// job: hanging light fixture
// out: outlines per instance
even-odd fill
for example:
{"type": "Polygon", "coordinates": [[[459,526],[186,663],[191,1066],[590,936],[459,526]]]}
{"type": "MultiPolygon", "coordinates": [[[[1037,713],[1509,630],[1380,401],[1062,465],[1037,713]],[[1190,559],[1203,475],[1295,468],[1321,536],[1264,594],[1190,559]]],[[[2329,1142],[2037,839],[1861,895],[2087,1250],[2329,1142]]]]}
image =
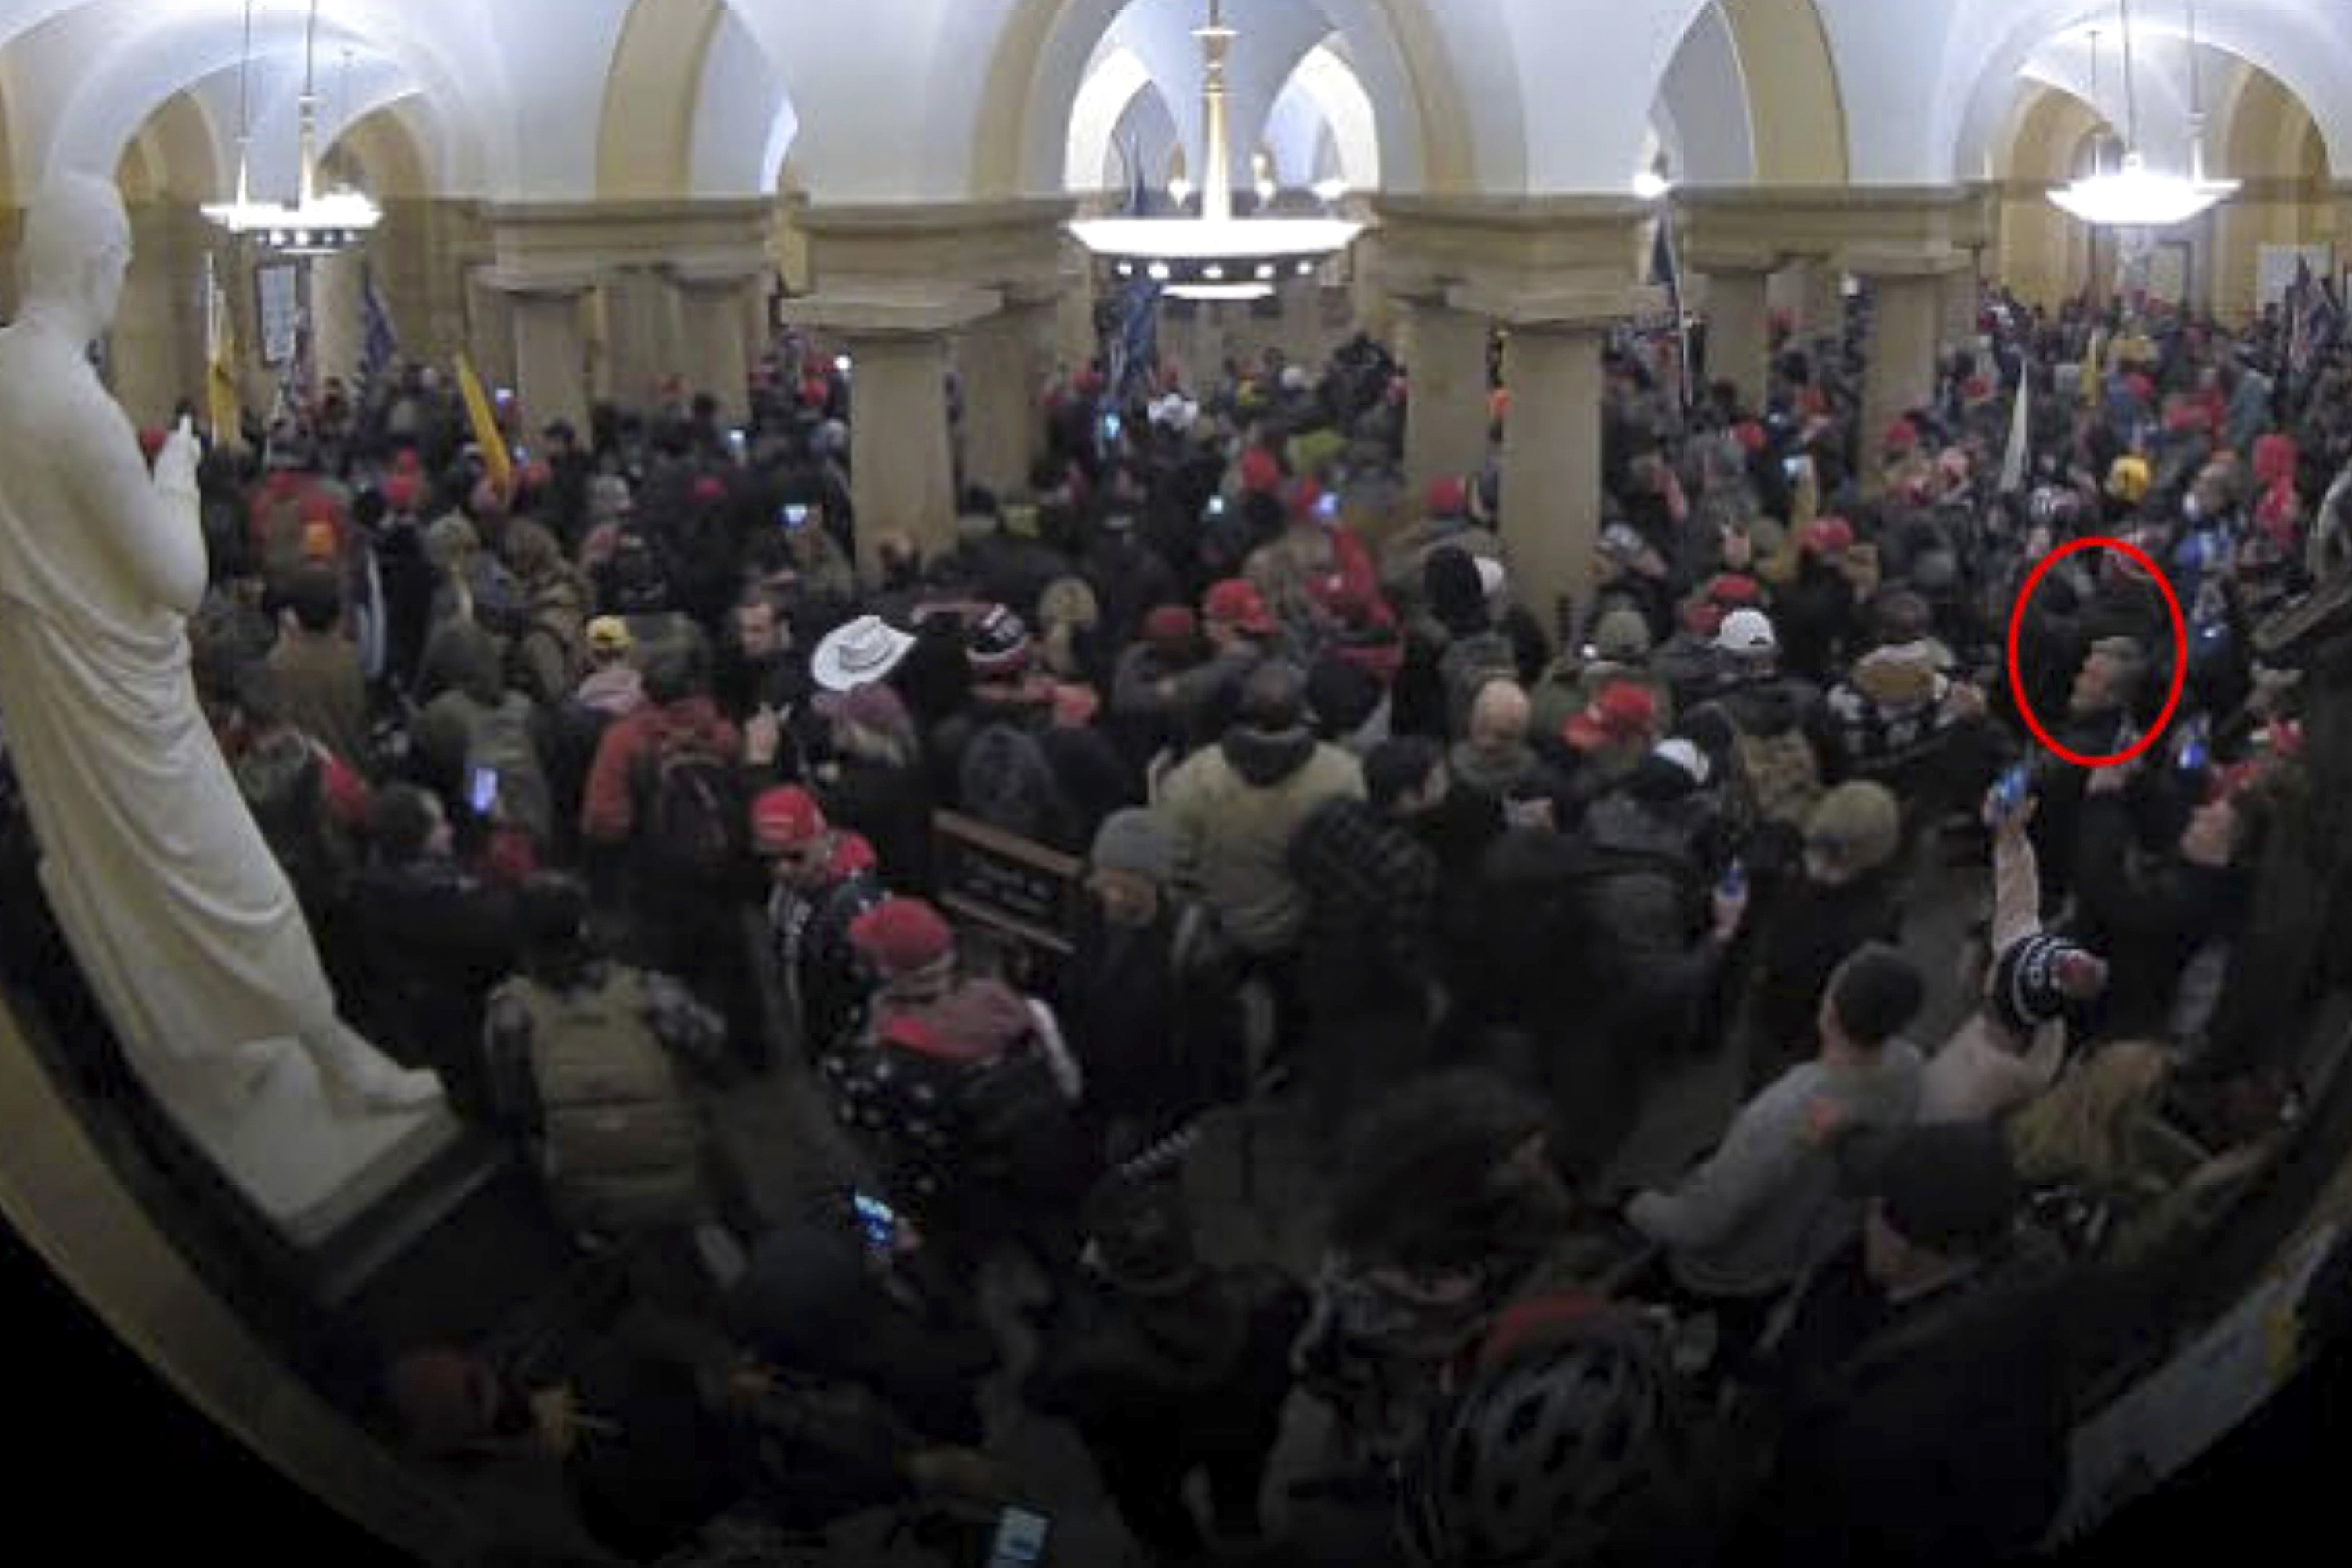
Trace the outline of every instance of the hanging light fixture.
{"type": "Polygon", "coordinates": [[[2239,193],[2242,183],[2236,179],[2210,179],[2206,173],[2206,119],[2201,98],[2201,72],[2197,34],[2195,0],[2185,0],[2190,93],[2189,121],[2190,184],[2200,192],[2210,194],[2217,202],[2231,198],[2239,193]]]}
{"type": "Polygon", "coordinates": [[[1222,300],[1265,298],[1275,290],[1269,282],[1223,282],[1223,276],[1265,278],[1272,264],[1287,263],[1310,275],[1322,261],[1349,247],[1361,231],[1361,224],[1332,217],[1259,216],[1238,219],[1233,215],[1226,67],[1236,33],[1223,24],[1223,0],[1210,0],[1209,22],[1195,33],[1203,55],[1204,158],[1198,188],[1201,202],[1199,216],[1155,217],[1124,216],[1073,221],[1069,231],[1092,254],[1117,263],[1144,263],[1150,276],[1169,285],[1168,291],[1177,298],[1222,300]]]}
{"type": "Polygon", "coordinates": [[[205,217],[239,238],[248,238],[268,250],[291,257],[334,256],[361,243],[381,222],[381,209],[363,194],[344,188],[320,194],[318,185],[316,50],[319,0],[310,0],[306,41],[304,88],[299,101],[299,189],[296,205],[252,201],[249,189],[250,78],[253,57],[253,0],[246,0],[244,55],[240,68],[238,154],[236,195],[232,203],[208,205],[202,208],[205,217]]]}
{"type": "Polygon", "coordinates": [[[2159,228],[2179,225],[2207,212],[2235,187],[2219,188],[2212,184],[2152,170],[2147,164],[2139,144],[2129,0],[2118,0],[2123,43],[2125,95],[2126,110],[2124,147],[2119,168],[2113,174],[2098,171],[2049,195],[2053,205],[2094,226],[2159,228]]]}

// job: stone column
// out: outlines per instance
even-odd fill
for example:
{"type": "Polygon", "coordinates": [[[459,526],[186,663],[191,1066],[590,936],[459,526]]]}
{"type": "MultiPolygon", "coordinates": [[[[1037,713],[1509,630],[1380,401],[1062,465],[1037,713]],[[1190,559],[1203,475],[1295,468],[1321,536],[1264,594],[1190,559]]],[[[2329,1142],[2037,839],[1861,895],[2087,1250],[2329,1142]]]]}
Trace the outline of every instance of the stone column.
{"type": "Polygon", "coordinates": [[[486,265],[476,268],[467,279],[467,348],[473,365],[487,384],[512,384],[517,381],[516,366],[517,327],[513,298],[495,282],[497,268],[486,265]]]}
{"type": "Polygon", "coordinates": [[[321,389],[328,379],[341,377],[348,386],[355,384],[363,342],[362,313],[363,257],[356,251],[310,259],[316,371],[321,389]]]}
{"type": "Polygon", "coordinates": [[[1513,395],[1511,417],[1506,428],[1502,484],[1504,532],[1510,553],[1511,592],[1553,636],[1559,636],[1591,593],[1601,510],[1601,422],[1603,383],[1601,362],[1605,326],[1545,324],[1512,327],[1507,371],[1513,395]]]}
{"type": "Polygon", "coordinates": [[[824,290],[787,305],[786,320],[841,339],[852,359],[852,487],[860,572],[877,573],[876,542],[887,531],[904,531],[928,557],[954,546],[956,504],[945,384],[950,334],[998,310],[1001,298],[987,290],[951,289],[933,290],[898,289],[887,294],[827,294],[824,290]]]}
{"type": "Polygon", "coordinates": [[[654,266],[630,265],[613,268],[602,279],[611,367],[610,379],[614,398],[625,408],[644,408],[655,404],[663,383],[672,375],[686,375],[689,368],[682,352],[684,336],[677,295],[663,273],[654,266]]]}
{"type": "Polygon", "coordinates": [[[588,369],[581,317],[588,279],[518,281],[506,285],[513,325],[516,386],[530,429],[535,430],[561,418],[583,434],[589,428],[588,369]]]}
{"type": "Polygon", "coordinates": [[[1591,593],[1602,504],[1601,431],[1604,385],[1601,358],[1608,331],[1649,302],[1655,290],[1616,286],[1517,294],[1470,287],[1452,290],[1457,307],[1504,321],[1509,333],[1505,369],[1513,401],[1503,451],[1501,527],[1507,552],[1511,596],[1556,636],[1563,633],[1591,593]]]}
{"type": "Polygon", "coordinates": [[[964,402],[962,467],[966,481],[1003,492],[1024,487],[1044,438],[1039,397],[1043,378],[1043,342],[1055,301],[1050,298],[1011,298],[998,313],[974,323],[959,339],[955,353],[962,380],[964,402]]]}
{"type": "Polygon", "coordinates": [[[1933,400],[1943,319],[1944,279],[1961,265],[1962,258],[1951,253],[1859,253],[1847,264],[1869,283],[1874,294],[1871,335],[1867,349],[1861,433],[1864,454],[1861,475],[1866,491],[1875,487],[1879,475],[1874,453],[1885,430],[1906,413],[1933,400]]]}
{"type": "Polygon", "coordinates": [[[1959,267],[1941,279],[1939,289],[1942,346],[1949,351],[1972,351],[1979,334],[1979,272],[1975,258],[1964,255],[1959,267]]]}
{"type": "Polygon", "coordinates": [[[750,283],[739,275],[699,276],[682,266],[675,281],[686,349],[682,369],[690,393],[708,393],[717,400],[722,423],[739,426],[748,422],[750,374],[743,296],[750,291],[750,283]]]}
{"type": "Polygon", "coordinates": [[[1414,357],[1407,363],[1410,395],[1405,447],[1406,475],[1411,494],[1417,499],[1433,479],[1475,473],[1484,468],[1488,453],[1489,395],[1487,370],[1488,321],[1456,308],[1442,297],[1405,299],[1402,311],[1414,357]]]}
{"type": "Polygon", "coordinates": [[[1846,315],[1843,289],[1844,269],[1834,258],[1814,257],[1804,262],[1804,292],[1799,329],[1801,340],[1808,345],[1822,338],[1843,338],[1846,315]]]}
{"type": "Polygon", "coordinates": [[[1293,277],[1283,279],[1277,288],[1282,311],[1278,342],[1286,362],[1315,369],[1324,358],[1322,321],[1322,287],[1319,273],[1302,278],[1293,277]]]}
{"type": "MultiPolygon", "coordinates": [[[[191,356],[182,328],[192,320],[201,327],[202,260],[177,219],[177,207],[166,202],[142,202],[129,207],[133,255],[108,343],[108,363],[115,395],[138,426],[162,427],[182,397],[201,398],[201,347],[191,356]]],[[[223,286],[236,287],[233,278],[223,286]]]]}
{"type": "Polygon", "coordinates": [[[1707,378],[1731,382],[1738,389],[1743,405],[1750,411],[1761,411],[1769,386],[1770,358],[1769,281],[1777,258],[1769,256],[1696,252],[1690,265],[1706,278],[1707,378]]]}

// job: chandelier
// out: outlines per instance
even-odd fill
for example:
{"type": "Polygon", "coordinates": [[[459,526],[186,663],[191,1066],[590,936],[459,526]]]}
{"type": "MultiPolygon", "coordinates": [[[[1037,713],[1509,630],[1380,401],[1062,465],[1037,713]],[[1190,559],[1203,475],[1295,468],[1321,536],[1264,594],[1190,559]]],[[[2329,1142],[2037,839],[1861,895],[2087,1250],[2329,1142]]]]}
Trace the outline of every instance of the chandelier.
{"type": "Polygon", "coordinates": [[[1199,217],[1117,217],[1076,220],[1070,232],[1089,252],[1108,261],[1120,278],[1145,275],[1173,297],[1199,301],[1249,301],[1271,297],[1280,276],[1311,277],[1328,258],[1346,248],[1361,231],[1361,224],[1332,217],[1233,216],[1226,66],[1236,32],[1224,25],[1221,0],[1211,0],[1209,24],[1195,32],[1203,52],[1204,153],[1199,217]]]}
{"type": "MultiPolygon", "coordinates": [[[[2189,0],[2188,45],[2191,79],[2191,173],[2188,178],[2150,169],[2139,146],[2128,0],[2118,0],[2122,28],[2126,117],[2125,147],[2117,170],[2110,174],[2095,167],[2091,175],[2049,194],[2053,203],[2077,218],[2095,226],[2156,228],[2173,226],[2201,215],[2239,190],[2238,181],[2210,181],[2204,174],[2203,119],[2199,95],[2193,0],[2189,0]]],[[[2092,36],[2095,96],[2097,67],[2096,33],[2092,36]]]]}
{"type": "Polygon", "coordinates": [[[205,205],[205,217],[237,238],[249,238],[265,248],[289,257],[326,257],[342,253],[362,242],[381,222],[381,209],[365,195],[347,188],[320,193],[318,187],[316,53],[319,0],[310,0],[306,43],[304,89],[299,100],[299,193],[296,205],[251,200],[249,189],[249,80],[253,51],[253,3],[247,0],[245,10],[245,53],[240,73],[240,115],[236,195],[232,203],[205,205]]]}

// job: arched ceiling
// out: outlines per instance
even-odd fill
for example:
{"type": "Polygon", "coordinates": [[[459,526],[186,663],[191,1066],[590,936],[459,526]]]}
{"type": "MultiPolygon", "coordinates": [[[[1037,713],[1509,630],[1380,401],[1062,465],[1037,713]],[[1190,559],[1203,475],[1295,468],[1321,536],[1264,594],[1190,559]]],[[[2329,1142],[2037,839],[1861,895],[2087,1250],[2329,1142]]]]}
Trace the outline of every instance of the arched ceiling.
{"type": "MultiPolygon", "coordinates": [[[[426,178],[436,193],[513,202],[765,193],[789,150],[796,178],[817,202],[950,201],[1058,194],[1068,188],[1073,117],[1096,63],[1119,48],[1144,63],[1187,145],[1197,145],[1196,58],[1190,36],[1208,0],[867,0],[848,15],[831,0],[319,0],[329,132],[391,102],[414,103],[426,178]],[[337,96],[343,50],[352,60],[349,110],[337,96]]],[[[1778,184],[1940,184],[1981,175],[2029,81],[2088,95],[2084,28],[2112,26],[2115,0],[1232,0],[1237,148],[1255,151],[1274,121],[1288,167],[1319,166],[1327,152],[1293,90],[1309,93],[1348,163],[1353,109],[1299,83],[1298,66],[1320,47],[1345,62],[1370,106],[1382,189],[1444,194],[1622,193],[1656,118],[1691,179],[1778,184]]],[[[16,191],[59,166],[112,169],[152,114],[183,93],[203,108],[224,148],[233,136],[244,0],[0,0],[0,145],[16,191]]],[[[2309,109],[2334,168],[2352,171],[2352,5],[2346,0],[2201,0],[2200,20],[2210,63],[2258,67],[2309,109]]],[[[254,168],[265,189],[290,166],[289,124],[307,0],[257,0],[254,168]]],[[[2135,0],[2151,155],[2183,125],[2179,0],[2135,0]]]]}

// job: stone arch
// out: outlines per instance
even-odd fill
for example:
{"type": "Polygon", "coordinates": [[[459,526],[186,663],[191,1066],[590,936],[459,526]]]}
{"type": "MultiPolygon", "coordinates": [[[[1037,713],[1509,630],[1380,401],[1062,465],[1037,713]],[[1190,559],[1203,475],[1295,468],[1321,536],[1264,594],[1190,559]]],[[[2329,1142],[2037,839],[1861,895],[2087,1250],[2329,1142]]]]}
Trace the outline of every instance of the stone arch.
{"type": "MultiPolygon", "coordinates": [[[[1017,0],[995,38],[974,135],[971,183],[975,193],[1002,195],[1043,194],[1053,189],[1068,164],[1068,110],[1076,101],[1099,42],[1125,6],[1124,0],[1017,0]]],[[[1349,53],[1371,100],[1382,107],[1379,133],[1383,184],[1393,189],[1469,186],[1475,182],[1470,119],[1458,85],[1444,68],[1445,47],[1421,0],[1314,0],[1317,6],[1348,41],[1349,53]]]]}
{"type": "Polygon", "coordinates": [[[626,14],[605,79],[599,121],[596,191],[604,199],[644,199],[678,195],[692,187],[697,111],[709,48],[729,12],[723,0],[639,0],[626,14]]]}
{"type": "Polygon", "coordinates": [[[1148,92],[1158,92],[1149,68],[1130,49],[1114,47],[1104,56],[1087,75],[1071,109],[1065,161],[1064,186],[1071,192],[1100,189],[1118,150],[1116,138],[1119,129],[1139,100],[1148,92]]]}
{"type": "MultiPolygon", "coordinates": [[[[1929,141],[1920,152],[1933,178],[1969,177],[1969,153],[1990,144],[1991,125],[2007,110],[2011,80],[2034,51],[2084,19],[2074,0],[2041,0],[2031,5],[1997,8],[1996,0],[1944,0],[1945,16],[1912,16],[1906,5],[1898,19],[1916,40],[1948,25],[1952,39],[1966,43],[1944,58],[1927,50],[1935,76],[1906,87],[1927,92],[1924,112],[1919,103],[1901,104],[1899,115],[1881,101],[1872,128],[1899,157],[1916,128],[1923,128],[1929,141]]],[[[2199,13],[2200,43],[2273,76],[2314,113],[2336,166],[2352,166],[2352,51],[2345,50],[2340,23],[2322,17],[2318,7],[2208,7],[2199,13]]],[[[2134,16],[2135,37],[2178,45],[2182,29],[2179,17],[2134,16]]],[[[1893,7],[1872,27],[1886,35],[1874,39],[1880,58],[1901,47],[1893,7]]],[[[1866,30],[1855,17],[1866,8],[1844,3],[1832,13],[1855,35],[1866,30]]]]}
{"type": "Polygon", "coordinates": [[[2001,209],[1994,274],[2026,300],[2053,308],[2080,295],[2089,283],[2092,250],[2089,229],[2048,201],[2047,189],[2084,173],[2090,142],[2106,122],[2096,107],[2060,89],[2036,82],[2024,84],[1994,158],[1993,173],[2000,191],[2001,209]]]}
{"type": "Polygon", "coordinates": [[[1755,179],[1759,184],[1814,186],[1843,184],[1849,176],[1847,115],[1842,80],[1815,0],[1722,0],[1709,9],[1727,26],[1736,49],[1750,120],[1755,179]]]}
{"type": "MultiPolygon", "coordinates": [[[[131,0],[91,0],[11,35],[1,57],[12,82],[31,85],[17,124],[33,132],[14,143],[20,184],[59,166],[107,171],[152,110],[181,91],[195,90],[222,125],[234,121],[234,83],[246,56],[242,33],[230,11],[219,5],[193,6],[162,16],[131,0]],[[222,115],[225,78],[229,114],[222,115]]],[[[331,135],[339,105],[336,55],[348,48],[374,79],[397,78],[400,89],[429,91],[462,132],[446,139],[444,185],[478,190],[488,170],[501,163],[505,146],[498,133],[499,118],[472,112],[485,94],[495,94],[505,75],[495,48],[484,47],[461,80],[439,51],[473,36],[478,23],[457,16],[421,26],[415,10],[440,10],[436,0],[397,13],[373,0],[342,0],[322,14],[320,37],[326,130],[331,135]]],[[[293,10],[260,12],[254,50],[257,161],[281,154],[290,178],[290,134],[263,142],[265,118],[275,113],[290,126],[302,53],[302,29],[293,10]]],[[[378,79],[366,94],[373,102],[389,91],[378,79]]]]}
{"type": "Polygon", "coordinates": [[[1333,40],[1327,40],[1303,57],[1276,99],[1270,126],[1289,101],[1301,104],[1297,112],[1302,121],[1318,121],[1320,130],[1302,176],[1293,182],[1301,187],[1314,184],[1322,175],[1327,158],[1333,174],[1351,191],[1370,192],[1381,188],[1382,180],[1377,113],[1369,93],[1333,40]]]}
{"type": "Polygon", "coordinates": [[[431,175],[432,162],[425,150],[434,140],[430,129],[419,124],[430,114],[429,106],[420,95],[411,95],[380,106],[351,123],[331,150],[331,156],[347,159],[357,184],[380,202],[423,201],[435,196],[431,175]]]}
{"type": "MultiPolygon", "coordinates": [[[[1751,184],[1757,174],[1756,115],[1751,106],[1748,78],[1738,43],[1721,7],[1710,5],[1695,18],[1669,63],[1649,117],[1667,147],[1675,179],[1707,185],[1751,184]]],[[[1646,163],[1639,161],[1625,172],[1628,181],[1646,163]]]]}

